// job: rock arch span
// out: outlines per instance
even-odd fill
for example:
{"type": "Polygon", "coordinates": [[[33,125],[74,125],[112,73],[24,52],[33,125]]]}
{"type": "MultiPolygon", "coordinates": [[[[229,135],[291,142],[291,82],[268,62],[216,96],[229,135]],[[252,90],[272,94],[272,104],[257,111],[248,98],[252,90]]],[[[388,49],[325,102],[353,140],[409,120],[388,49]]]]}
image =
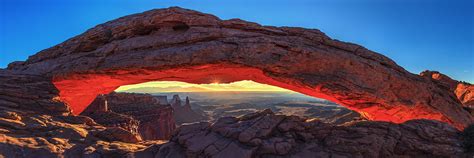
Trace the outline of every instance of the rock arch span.
{"type": "Polygon", "coordinates": [[[242,80],[251,80],[262,83],[273,85],[336,102],[360,113],[370,119],[399,123],[413,119],[433,119],[449,123],[455,127],[462,128],[474,121],[473,116],[463,109],[461,103],[452,92],[430,79],[409,73],[387,57],[369,50],[361,46],[331,39],[317,29],[262,26],[258,24],[235,19],[223,20],[211,15],[180,8],[168,8],[127,16],[99,25],[54,47],[42,51],[23,62],[16,62],[9,65],[9,69],[49,76],[59,91],[61,100],[69,104],[74,114],[78,114],[99,94],[108,93],[122,85],[158,80],[167,81],[181,81],[193,83],[211,83],[215,79],[227,82],[242,80]]]}

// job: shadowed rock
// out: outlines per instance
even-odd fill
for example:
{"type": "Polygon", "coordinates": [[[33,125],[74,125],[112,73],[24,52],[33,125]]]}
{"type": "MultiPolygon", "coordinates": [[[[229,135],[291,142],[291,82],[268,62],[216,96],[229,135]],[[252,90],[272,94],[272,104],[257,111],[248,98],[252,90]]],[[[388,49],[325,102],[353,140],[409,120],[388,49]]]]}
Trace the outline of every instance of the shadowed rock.
{"type": "Polygon", "coordinates": [[[368,157],[417,157],[422,156],[445,157],[457,157],[468,156],[461,144],[462,138],[459,132],[447,124],[428,120],[415,120],[400,124],[367,121],[347,123],[341,126],[335,126],[317,121],[306,120],[295,116],[286,116],[274,115],[271,111],[267,110],[235,118],[231,117],[221,118],[215,124],[199,123],[181,126],[171,140],[158,151],[158,156],[167,157],[173,155],[186,154],[180,156],[195,157],[235,157],[243,158],[250,157],[368,157]]]}

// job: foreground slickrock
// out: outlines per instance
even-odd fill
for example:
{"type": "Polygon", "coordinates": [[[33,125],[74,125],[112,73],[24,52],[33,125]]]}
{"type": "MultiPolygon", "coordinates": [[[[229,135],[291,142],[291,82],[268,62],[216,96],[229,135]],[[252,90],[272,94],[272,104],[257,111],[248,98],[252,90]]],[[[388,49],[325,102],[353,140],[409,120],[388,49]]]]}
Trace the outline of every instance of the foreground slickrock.
{"type": "Polygon", "coordinates": [[[366,121],[350,123],[340,126],[335,126],[315,120],[307,120],[294,116],[275,115],[269,110],[238,117],[223,117],[213,124],[205,123],[197,123],[180,127],[169,143],[162,145],[159,151],[155,151],[156,157],[214,157],[239,158],[262,157],[421,157],[458,157],[469,156],[464,151],[460,143],[462,139],[458,131],[447,124],[428,120],[415,120],[400,124],[366,121]]]}

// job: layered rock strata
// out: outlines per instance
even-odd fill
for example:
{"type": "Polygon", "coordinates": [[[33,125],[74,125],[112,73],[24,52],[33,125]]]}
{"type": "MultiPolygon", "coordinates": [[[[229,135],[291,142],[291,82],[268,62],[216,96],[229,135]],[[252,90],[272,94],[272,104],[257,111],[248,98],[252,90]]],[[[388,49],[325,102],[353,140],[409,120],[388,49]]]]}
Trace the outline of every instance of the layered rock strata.
{"type": "Polygon", "coordinates": [[[147,140],[169,139],[175,128],[174,114],[173,110],[169,104],[162,105],[156,98],[151,95],[147,94],[121,93],[110,93],[112,94],[98,96],[90,106],[80,114],[93,118],[98,123],[108,127],[120,127],[133,133],[140,136],[144,139],[147,140]]]}
{"type": "Polygon", "coordinates": [[[139,132],[138,134],[139,121],[130,116],[114,112],[109,110],[108,105],[107,99],[105,95],[99,95],[91,104],[90,106],[81,113],[81,115],[90,117],[91,118],[96,122],[107,127],[116,127],[121,128],[131,133],[137,137],[140,137],[139,132]]]}

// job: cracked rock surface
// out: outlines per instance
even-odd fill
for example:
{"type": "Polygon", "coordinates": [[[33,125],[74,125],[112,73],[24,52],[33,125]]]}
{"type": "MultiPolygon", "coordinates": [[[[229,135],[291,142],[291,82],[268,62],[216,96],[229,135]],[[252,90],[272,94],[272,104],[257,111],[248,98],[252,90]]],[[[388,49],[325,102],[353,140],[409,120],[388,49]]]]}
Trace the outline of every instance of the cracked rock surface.
{"type": "Polygon", "coordinates": [[[339,126],[332,125],[323,123],[317,120],[306,120],[301,117],[276,115],[269,110],[259,112],[239,117],[223,117],[213,124],[205,123],[198,123],[181,126],[169,142],[161,147],[157,153],[157,157],[234,157],[238,158],[253,157],[378,157],[413,157],[422,156],[445,157],[468,156],[460,144],[462,138],[457,130],[444,123],[427,120],[415,120],[400,124],[366,121],[349,123],[339,126]]]}

